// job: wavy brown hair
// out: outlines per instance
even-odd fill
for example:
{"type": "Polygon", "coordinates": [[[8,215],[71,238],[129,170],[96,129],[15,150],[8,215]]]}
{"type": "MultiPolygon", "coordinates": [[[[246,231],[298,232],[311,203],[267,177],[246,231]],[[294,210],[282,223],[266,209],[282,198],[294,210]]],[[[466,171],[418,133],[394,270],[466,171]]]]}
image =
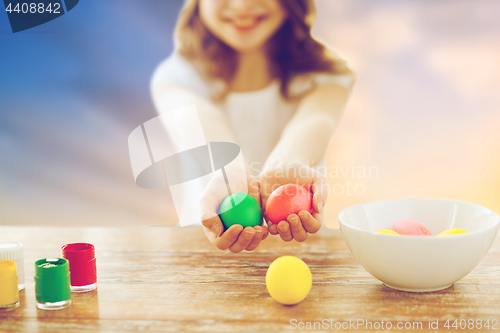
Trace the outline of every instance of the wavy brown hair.
{"type": "MultiPolygon", "coordinates": [[[[281,87],[281,94],[287,99],[298,97],[291,94],[289,87],[292,79],[297,75],[320,72],[325,73],[354,74],[345,61],[312,37],[311,30],[316,18],[316,9],[313,0],[279,0],[287,15],[286,19],[282,25],[266,44],[268,55],[273,64],[273,76],[280,79],[281,87]]],[[[218,78],[228,83],[233,79],[237,68],[237,52],[211,33],[203,24],[199,15],[199,0],[186,0],[179,17],[175,32],[178,51],[182,56],[196,64],[198,69],[207,77],[218,78]]],[[[226,95],[227,91],[213,98],[220,99],[226,95]]]]}

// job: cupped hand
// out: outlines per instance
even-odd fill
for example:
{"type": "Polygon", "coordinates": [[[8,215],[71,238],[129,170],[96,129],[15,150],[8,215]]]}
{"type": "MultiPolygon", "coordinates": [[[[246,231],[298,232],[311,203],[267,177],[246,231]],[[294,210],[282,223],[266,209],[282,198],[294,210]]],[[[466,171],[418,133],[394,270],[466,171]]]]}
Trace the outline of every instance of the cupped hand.
{"type": "Polygon", "coordinates": [[[279,234],[282,239],[288,242],[294,239],[299,242],[305,241],[309,233],[313,234],[320,230],[323,218],[323,208],[327,195],[327,190],[325,178],[321,173],[305,164],[297,162],[281,162],[273,166],[266,167],[262,172],[260,176],[260,183],[262,206],[265,211],[267,200],[273,190],[283,185],[290,184],[297,184],[305,187],[311,191],[312,195],[312,212],[305,211],[301,211],[297,214],[290,214],[285,221],[281,221],[276,224],[269,222],[269,232],[274,235],[279,234]]]}
{"type": "MultiPolygon", "coordinates": [[[[219,249],[224,250],[229,249],[232,253],[237,253],[244,250],[251,251],[257,248],[261,241],[267,237],[268,233],[268,229],[263,220],[262,226],[247,227],[245,228],[241,225],[233,225],[225,231],[221,220],[217,212],[219,205],[228,196],[228,187],[223,176],[215,176],[209,183],[202,196],[200,201],[201,217],[205,233],[211,243],[219,249]]],[[[260,188],[258,180],[250,175],[242,176],[242,172],[231,172],[231,170],[226,170],[227,175],[231,180],[231,189],[235,192],[246,192],[257,200],[261,205],[260,194],[260,188]]]]}

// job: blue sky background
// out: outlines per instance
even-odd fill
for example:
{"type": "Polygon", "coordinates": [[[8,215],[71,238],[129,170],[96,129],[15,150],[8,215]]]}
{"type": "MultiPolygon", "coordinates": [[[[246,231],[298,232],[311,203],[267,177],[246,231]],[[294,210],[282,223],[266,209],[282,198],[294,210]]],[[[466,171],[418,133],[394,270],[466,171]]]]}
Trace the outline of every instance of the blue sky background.
{"type": "Polygon", "coordinates": [[[0,223],[67,224],[70,220],[97,225],[111,220],[124,224],[148,214],[133,216],[134,206],[143,207],[141,203],[168,199],[168,195],[156,192],[125,196],[126,188],[132,194],[136,189],[131,178],[127,147],[127,136],[139,124],[155,116],[149,90],[151,74],[160,61],[169,55],[173,48],[172,33],[182,4],[181,0],[149,0],[145,1],[127,0],[82,0],[71,12],[40,26],[13,35],[5,11],[0,14],[0,223]]]}

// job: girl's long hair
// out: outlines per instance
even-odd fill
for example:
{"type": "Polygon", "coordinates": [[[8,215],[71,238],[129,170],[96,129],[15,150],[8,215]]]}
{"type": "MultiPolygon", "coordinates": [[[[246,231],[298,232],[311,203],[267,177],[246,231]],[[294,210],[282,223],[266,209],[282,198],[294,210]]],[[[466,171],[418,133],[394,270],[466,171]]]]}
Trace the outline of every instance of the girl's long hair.
{"type": "MultiPolygon", "coordinates": [[[[287,100],[296,97],[290,91],[289,87],[292,79],[298,75],[317,72],[343,74],[354,74],[345,61],[334,53],[327,50],[325,46],[311,36],[311,29],[316,17],[316,10],[313,0],[280,0],[282,6],[287,14],[287,19],[267,43],[267,50],[274,69],[273,76],[279,79],[281,93],[287,100]]],[[[179,17],[175,32],[178,52],[187,59],[195,63],[205,77],[222,79],[226,84],[232,81],[237,68],[237,52],[211,33],[203,24],[199,15],[199,0],[186,0],[179,17]]],[[[213,98],[220,99],[226,95],[226,91],[213,98]]]]}

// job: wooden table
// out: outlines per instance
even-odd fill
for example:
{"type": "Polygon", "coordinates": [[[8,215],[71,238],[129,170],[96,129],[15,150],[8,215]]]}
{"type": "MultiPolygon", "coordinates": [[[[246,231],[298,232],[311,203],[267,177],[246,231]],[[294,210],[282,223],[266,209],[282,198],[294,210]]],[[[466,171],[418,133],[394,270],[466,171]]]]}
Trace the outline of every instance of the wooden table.
{"type": "Polygon", "coordinates": [[[423,327],[403,331],[428,332],[428,322],[439,320],[440,331],[500,332],[500,323],[496,324],[497,330],[479,329],[467,330],[442,328],[447,319],[465,319],[500,320],[500,240],[498,236],[493,246],[479,265],[468,275],[451,287],[443,291],[419,294],[396,291],[388,288],[367,273],[352,256],[338,230],[323,229],[304,243],[286,243],[271,235],[256,251],[238,254],[217,250],[207,241],[201,228],[167,228],[155,227],[129,229],[0,227],[0,239],[18,240],[25,245],[26,288],[20,293],[21,303],[19,309],[0,313],[0,332],[243,332],[264,332],[302,331],[292,328],[291,320],[296,319],[296,324],[325,320],[333,323],[330,329],[304,330],[309,332],[376,331],[365,328],[368,320],[373,325],[391,322],[394,331],[398,322],[423,322],[423,327]],[[95,244],[98,269],[98,290],[82,294],[73,294],[73,303],[69,308],[56,311],[44,311],[36,308],[33,277],[35,260],[46,257],[60,256],[60,246],[72,242],[89,242],[95,244]],[[274,259],[282,255],[294,255],[303,259],[309,266],[313,275],[313,286],[310,294],[303,302],[295,306],[283,306],[274,301],[266,291],[265,276],[267,268],[274,259]],[[366,321],[357,329],[335,329],[335,324],[359,320],[366,321]]]}

